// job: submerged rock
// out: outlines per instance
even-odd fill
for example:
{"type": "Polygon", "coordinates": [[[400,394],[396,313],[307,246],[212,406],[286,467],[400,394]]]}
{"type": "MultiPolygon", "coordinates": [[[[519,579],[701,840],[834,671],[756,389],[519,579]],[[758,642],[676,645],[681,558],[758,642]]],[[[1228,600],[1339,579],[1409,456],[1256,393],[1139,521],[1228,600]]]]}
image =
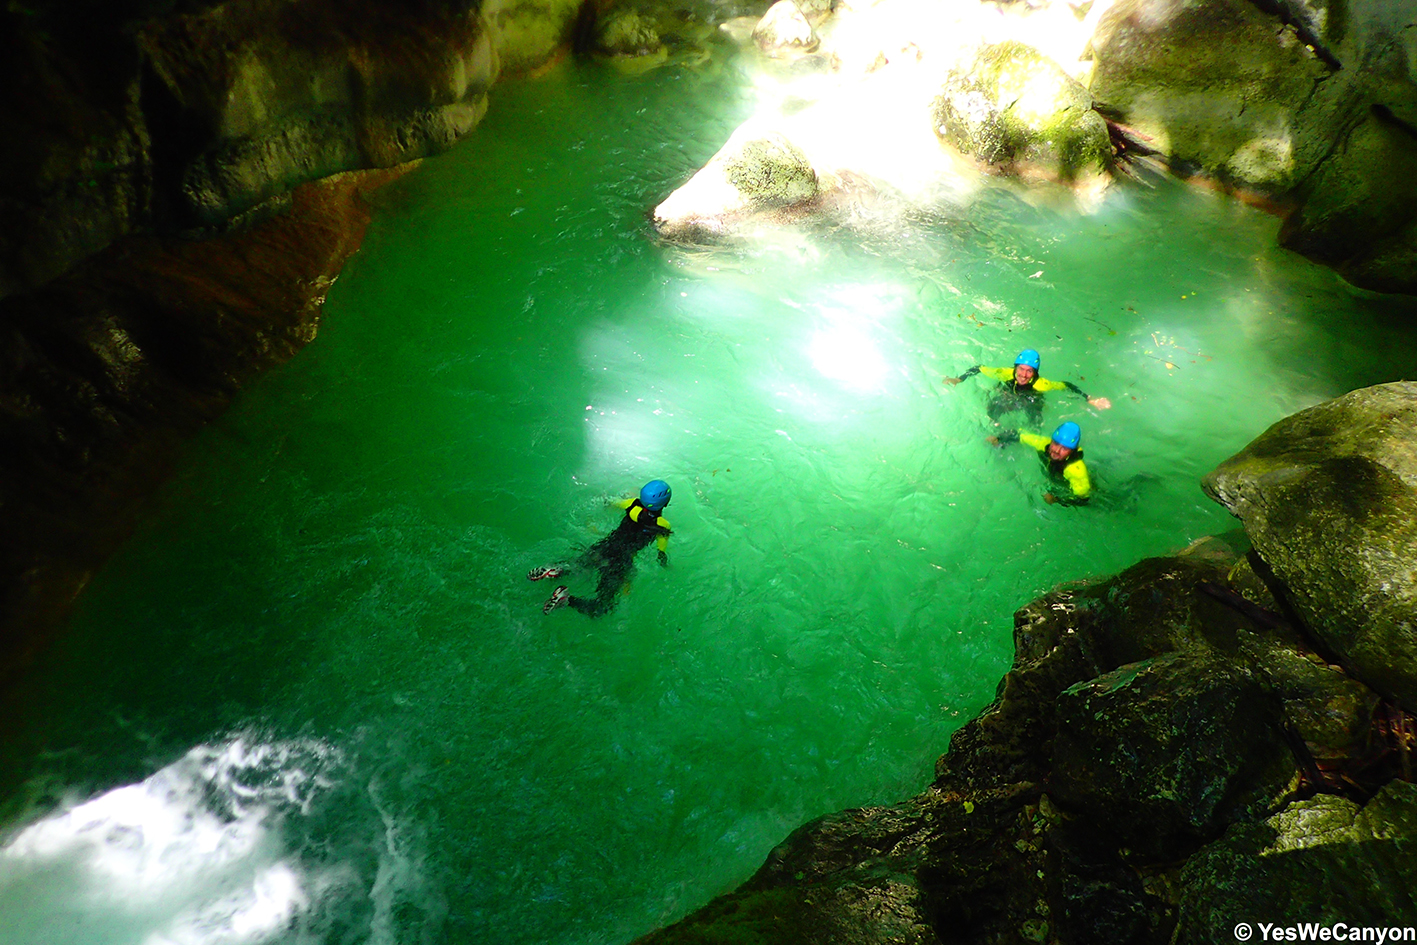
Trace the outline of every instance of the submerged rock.
{"type": "Polygon", "coordinates": [[[1356,391],[1277,422],[1246,448],[1203,479],[1204,490],[1242,520],[1256,550],[1286,590],[1286,598],[1314,634],[1363,682],[1417,712],[1417,489],[1417,383],[1399,382],[1356,391]]]}
{"type": "Polygon", "coordinates": [[[1092,108],[1092,98],[1086,89],[1040,52],[1015,40],[983,47],[969,66],[951,72],[933,106],[934,127],[941,141],[1001,172],[1069,181],[1090,173],[1102,173],[1110,163],[1111,145],[1105,121],[1092,108]]]}
{"type": "Polygon", "coordinates": [[[760,50],[773,57],[779,57],[811,52],[818,47],[820,40],[804,13],[793,0],[777,0],[757,24],[752,33],[752,39],[760,50]]]}
{"type": "Polygon", "coordinates": [[[653,223],[660,234],[668,238],[687,241],[709,241],[731,236],[736,229],[756,219],[786,219],[811,204],[819,195],[817,174],[803,153],[779,133],[731,139],[692,179],[675,191],[653,211],[653,223]]]}

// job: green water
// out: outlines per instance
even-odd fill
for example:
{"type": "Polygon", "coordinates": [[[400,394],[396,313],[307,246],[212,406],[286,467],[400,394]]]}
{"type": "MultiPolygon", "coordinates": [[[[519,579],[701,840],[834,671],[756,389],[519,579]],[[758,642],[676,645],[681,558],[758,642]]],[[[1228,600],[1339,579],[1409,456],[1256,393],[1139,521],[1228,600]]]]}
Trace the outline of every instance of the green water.
{"type": "Polygon", "coordinates": [[[747,878],[774,844],[807,818],[844,807],[894,801],[922,789],[952,730],[987,702],[1011,655],[1011,612],[1057,582],[1112,572],[1233,524],[1198,491],[1197,479],[1279,417],[1324,398],[1403,374],[1415,306],[1358,292],[1274,246],[1275,219],[1169,183],[1119,190],[1095,216],[1032,208],[1004,190],[988,189],[970,206],[860,232],[810,232],[726,252],[683,252],[652,240],[645,213],[705,160],[754,104],[741,73],[718,66],[632,76],[565,67],[538,81],[503,85],[483,126],[464,144],[388,189],[368,240],[331,293],[319,338],[287,366],[261,379],[193,445],[149,522],[88,589],[68,635],[6,708],[0,915],[9,942],[620,942],[680,916],[747,878]],[[1042,350],[1044,374],[1112,399],[1108,412],[1051,393],[1045,423],[1077,419],[1099,497],[1087,508],[1049,507],[1035,457],[986,444],[988,385],[978,378],[948,389],[939,380],[976,363],[1007,364],[1024,345],[1042,350]],[[669,570],[645,554],[629,592],[605,619],[540,610],[549,587],[524,580],[529,567],[569,559],[616,524],[606,503],[656,476],[674,485],[669,570]]]}

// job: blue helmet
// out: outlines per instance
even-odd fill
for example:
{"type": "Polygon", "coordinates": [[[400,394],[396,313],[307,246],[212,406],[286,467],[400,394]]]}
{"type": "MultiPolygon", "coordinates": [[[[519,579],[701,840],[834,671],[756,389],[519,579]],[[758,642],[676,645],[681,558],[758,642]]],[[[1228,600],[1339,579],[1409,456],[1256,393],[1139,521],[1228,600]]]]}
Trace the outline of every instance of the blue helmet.
{"type": "Polygon", "coordinates": [[[1015,366],[1024,365],[1030,367],[1036,372],[1040,370],[1041,359],[1039,353],[1033,349],[1025,349],[1019,353],[1014,362],[1015,366]]]}
{"type": "Polygon", "coordinates": [[[671,488],[665,481],[657,479],[645,484],[640,491],[639,498],[642,506],[651,511],[658,511],[663,509],[670,501],[672,494],[671,488]]]}
{"type": "Polygon", "coordinates": [[[1076,449],[1080,443],[1081,431],[1079,426],[1075,422],[1067,421],[1059,425],[1053,433],[1051,438],[1053,442],[1070,449],[1076,449]]]}

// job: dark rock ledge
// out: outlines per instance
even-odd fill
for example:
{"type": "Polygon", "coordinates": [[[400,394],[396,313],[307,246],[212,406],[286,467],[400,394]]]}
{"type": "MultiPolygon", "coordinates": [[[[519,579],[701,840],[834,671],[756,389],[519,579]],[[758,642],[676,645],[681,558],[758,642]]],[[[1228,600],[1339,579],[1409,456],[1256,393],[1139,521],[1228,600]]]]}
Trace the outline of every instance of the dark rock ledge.
{"type": "Polygon", "coordinates": [[[383,171],[350,172],[295,189],[288,212],[243,232],[203,241],[133,237],[122,241],[40,290],[0,301],[0,428],[4,441],[0,483],[0,688],[12,681],[57,626],[93,572],[129,533],[141,511],[141,499],[167,474],[179,443],[221,412],[245,380],[288,359],[315,335],[321,304],[348,257],[357,249],[370,218],[366,194],[413,166],[383,171]]]}
{"type": "Polygon", "coordinates": [[[1409,449],[1417,430],[1417,384],[1391,384],[1348,395],[1282,421],[1206,480],[1207,486],[1257,532],[1255,508],[1285,509],[1281,536],[1256,534],[1250,551],[1243,535],[1206,539],[1174,556],[1147,560],[1106,581],[1061,587],[1015,614],[1015,659],[990,706],[956,732],[927,790],[896,806],[849,810],[812,821],[789,836],[745,885],[638,943],[1207,943],[1233,941],[1237,922],[1344,922],[1359,926],[1417,926],[1417,786],[1411,782],[1417,727],[1403,707],[1413,665],[1390,650],[1398,669],[1370,678],[1345,658],[1355,601],[1373,609],[1375,630],[1388,641],[1358,645],[1364,655],[1412,642],[1414,606],[1393,581],[1413,575],[1414,542],[1393,555],[1385,541],[1367,542],[1360,525],[1385,522],[1384,509],[1417,493],[1409,449]],[[1316,522],[1357,543],[1311,541],[1302,548],[1310,573],[1283,556],[1284,540],[1316,522]],[[1343,600],[1320,601],[1311,573],[1327,576],[1326,566],[1348,577],[1343,600]],[[1336,472],[1359,465],[1381,486],[1347,493],[1332,486],[1336,472]]]}
{"type": "Polygon", "coordinates": [[[177,444],[222,410],[245,379],[288,358],[314,335],[320,304],[368,223],[367,193],[421,158],[447,149],[476,125],[487,108],[487,90],[501,73],[525,72],[547,61],[569,38],[580,0],[407,0],[30,0],[0,8],[0,333],[0,689],[13,682],[57,628],[89,576],[130,531],[144,498],[165,475],[177,444]]]}

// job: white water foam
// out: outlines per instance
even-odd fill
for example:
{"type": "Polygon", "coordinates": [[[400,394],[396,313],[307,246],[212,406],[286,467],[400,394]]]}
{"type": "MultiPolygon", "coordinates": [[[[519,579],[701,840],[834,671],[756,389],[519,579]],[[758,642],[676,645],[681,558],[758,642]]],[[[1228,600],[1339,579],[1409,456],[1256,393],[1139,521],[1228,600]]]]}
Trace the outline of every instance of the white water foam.
{"type": "Polygon", "coordinates": [[[52,814],[20,831],[0,851],[0,913],[7,917],[4,939],[7,945],[119,945],[235,945],[315,939],[301,932],[323,923],[316,917],[323,907],[354,898],[374,901],[374,918],[366,933],[373,941],[392,942],[398,939],[388,920],[391,900],[421,883],[414,860],[388,840],[399,829],[389,814],[380,811],[377,876],[372,887],[356,867],[337,861],[312,866],[293,849],[282,828],[320,803],[349,771],[337,750],[319,741],[262,742],[237,736],[221,745],[201,745],[140,783],[118,788],[52,814]]]}

